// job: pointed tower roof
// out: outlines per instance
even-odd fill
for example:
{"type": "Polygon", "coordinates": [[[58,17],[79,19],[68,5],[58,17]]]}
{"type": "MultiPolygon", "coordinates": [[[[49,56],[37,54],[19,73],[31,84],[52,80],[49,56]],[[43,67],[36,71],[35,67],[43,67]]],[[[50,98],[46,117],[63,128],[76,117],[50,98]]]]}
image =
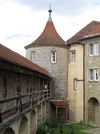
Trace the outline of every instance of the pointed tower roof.
{"type": "Polygon", "coordinates": [[[24,47],[27,48],[25,49],[37,46],[52,46],[57,45],[55,46],[65,47],[66,45],[65,41],[63,40],[57,32],[54,25],[52,21],[51,14],[52,10],[51,9],[51,5],[49,11],[48,9],[49,15],[49,17],[46,25],[43,31],[39,37],[33,42],[30,44],[24,47]]]}
{"type": "Polygon", "coordinates": [[[94,37],[99,36],[100,36],[100,22],[96,21],[93,21],[91,22],[82,29],[68,40],[67,39],[67,44],[71,45],[70,44],[80,43],[80,41],[85,39],[94,37]]]}

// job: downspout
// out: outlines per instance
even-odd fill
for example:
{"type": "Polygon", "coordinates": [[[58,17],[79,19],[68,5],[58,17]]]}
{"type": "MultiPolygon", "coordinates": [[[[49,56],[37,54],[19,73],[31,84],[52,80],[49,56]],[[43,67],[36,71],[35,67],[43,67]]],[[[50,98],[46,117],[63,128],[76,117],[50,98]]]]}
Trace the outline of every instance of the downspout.
{"type": "Polygon", "coordinates": [[[85,124],[85,42],[83,45],[83,120],[85,124]]]}
{"type": "Polygon", "coordinates": [[[84,42],[80,42],[83,46],[83,120],[85,123],[85,43],[84,42]]]}
{"type": "MultiPolygon", "coordinates": [[[[69,104],[69,94],[69,92],[68,94],[69,88],[68,84],[69,72],[68,74],[69,70],[69,55],[70,45],[67,45],[67,99],[66,99],[69,104]]],[[[68,115],[67,116],[67,120],[69,120],[69,105],[68,106],[66,111],[68,115]]]]}

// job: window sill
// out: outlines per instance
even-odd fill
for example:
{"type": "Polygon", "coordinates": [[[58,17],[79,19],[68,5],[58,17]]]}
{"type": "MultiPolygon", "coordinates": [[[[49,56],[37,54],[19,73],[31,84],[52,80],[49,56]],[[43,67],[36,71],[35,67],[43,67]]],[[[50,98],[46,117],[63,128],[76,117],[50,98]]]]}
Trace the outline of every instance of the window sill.
{"type": "Polygon", "coordinates": [[[97,83],[100,81],[98,80],[99,81],[89,80],[90,83],[94,83],[92,82],[97,83]]]}

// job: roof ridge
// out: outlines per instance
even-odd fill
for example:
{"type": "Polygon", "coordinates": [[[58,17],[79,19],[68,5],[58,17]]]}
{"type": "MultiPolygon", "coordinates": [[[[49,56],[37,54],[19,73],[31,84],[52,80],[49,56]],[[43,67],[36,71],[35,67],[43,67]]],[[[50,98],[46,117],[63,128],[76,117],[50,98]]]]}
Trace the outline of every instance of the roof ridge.
{"type": "Polygon", "coordinates": [[[50,77],[49,72],[44,68],[32,62],[28,59],[21,55],[16,52],[15,52],[10,49],[6,47],[1,44],[0,45],[0,59],[4,60],[17,65],[20,66],[33,70],[48,76],[50,77]]]}
{"type": "Polygon", "coordinates": [[[92,20],[94,21],[92,21],[80,30],[75,34],[73,35],[75,36],[73,36],[66,41],[68,43],[66,44],[71,44],[78,43],[80,39],[84,38],[82,37],[88,34],[89,30],[91,31],[93,31],[94,27],[95,26],[100,25],[100,22],[98,21],[92,20]],[[91,29],[92,29],[93,30],[91,30],[91,29]]]}

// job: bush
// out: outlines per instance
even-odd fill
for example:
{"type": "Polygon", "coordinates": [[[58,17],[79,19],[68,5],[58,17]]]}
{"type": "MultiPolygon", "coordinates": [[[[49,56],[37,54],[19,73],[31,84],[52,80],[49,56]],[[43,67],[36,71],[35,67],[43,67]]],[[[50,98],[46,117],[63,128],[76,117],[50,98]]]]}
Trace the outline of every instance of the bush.
{"type": "Polygon", "coordinates": [[[81,125],[85,125],[85,121],[82,120],[78,123],[81,125]]]}
{"type": "Polygon", "coordinates": [[[54,128],[58,127],[58,122],[59,124],[58,120],[54,119],[50,119],[52,120],[46,121],[46,125],[49,127],[54,128]]]}
{"type": "Polygon", "coordinates": [[[44,124],[39,126],[38,127],[36,133],[37,134],[46,134],[46,125],[44,124]]]}

